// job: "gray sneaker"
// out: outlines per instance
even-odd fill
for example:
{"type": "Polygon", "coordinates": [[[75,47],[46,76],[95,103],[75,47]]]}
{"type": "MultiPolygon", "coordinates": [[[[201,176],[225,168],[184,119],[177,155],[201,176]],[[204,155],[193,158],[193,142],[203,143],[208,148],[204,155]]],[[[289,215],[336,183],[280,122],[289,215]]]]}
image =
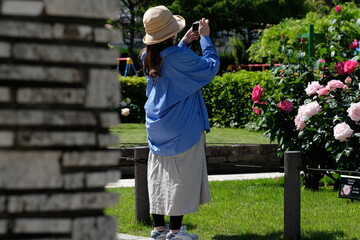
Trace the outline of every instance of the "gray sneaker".
{"type": "Polygon", "coordinates": [[[165,230],[161,232],[156,230],[152,230],[151,233],[150,239],[163,240],[165,240],[168,233],[169,233],[169,229],[167,227],[165,230]]]}
{"type": "Polygon", "coordinates": [[[181,230],[177,233],[176,234],[169,232],[166,237],[167,240],[198,240],[198,235],[194,234],[190,234],[186,232],[186,228],[187,227],[183,226],[179,229],[181,230]]]}

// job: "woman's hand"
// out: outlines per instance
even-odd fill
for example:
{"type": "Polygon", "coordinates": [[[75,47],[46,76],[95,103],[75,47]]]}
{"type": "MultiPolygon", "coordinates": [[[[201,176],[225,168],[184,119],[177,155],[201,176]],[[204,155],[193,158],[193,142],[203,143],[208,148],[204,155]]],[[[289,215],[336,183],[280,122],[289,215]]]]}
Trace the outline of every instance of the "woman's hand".
{"type": "Polygon", "coordinates": [[[199,20],[200,23],[199,27],[199,31],[200,37],[209,36],[210,32],[209,21],[209,19],[201,18],[203,19],[199,20]]]}
{"type": "Polygon", "coordinates": [[[192,29],[191,27],[183,37],[181,40],[183,42],[188,45],[194,40],[198,40],[199,38],[199,33],[197,31],[195,32],[192,31],[192,29]]]}

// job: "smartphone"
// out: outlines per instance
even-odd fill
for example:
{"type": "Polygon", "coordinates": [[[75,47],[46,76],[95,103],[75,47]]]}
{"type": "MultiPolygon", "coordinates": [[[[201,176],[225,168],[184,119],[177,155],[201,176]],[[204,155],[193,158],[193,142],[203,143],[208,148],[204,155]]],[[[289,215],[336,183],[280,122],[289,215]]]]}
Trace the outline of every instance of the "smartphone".
{"type": "Polygon", "coordinates": [[[199,21],[197,21],[193,23],[192,26],[192,30],[193,32],[197,32],[199,28],[199,21]]]}

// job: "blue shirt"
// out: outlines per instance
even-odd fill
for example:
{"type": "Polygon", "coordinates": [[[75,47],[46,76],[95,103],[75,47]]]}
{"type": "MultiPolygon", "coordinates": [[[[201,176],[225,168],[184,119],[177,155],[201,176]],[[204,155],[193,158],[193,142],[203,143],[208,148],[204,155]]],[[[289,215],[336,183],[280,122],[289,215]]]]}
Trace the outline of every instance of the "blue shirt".
{"type": "Polygon", "coordinates": [[[149,148],[155,154],[165,156],[175,155],[183,152],[189,149],[196,144],[200,137],[201,132],[210,130],[208,115],[200,89],[212,80],[219,70],[220,62],[217,52],[208,36],[204,36],[200,40],[202,51],[202,56],[198,55],[182,42],[177,46],[172,46],[165,49],[160,53],[160,57],[164,59],[161,68],[161,77],[154,79],[146,76],[147,84],[146,95],[148,98],[145,104],[146,120],[146,126],[148,137],[149,148]]]}

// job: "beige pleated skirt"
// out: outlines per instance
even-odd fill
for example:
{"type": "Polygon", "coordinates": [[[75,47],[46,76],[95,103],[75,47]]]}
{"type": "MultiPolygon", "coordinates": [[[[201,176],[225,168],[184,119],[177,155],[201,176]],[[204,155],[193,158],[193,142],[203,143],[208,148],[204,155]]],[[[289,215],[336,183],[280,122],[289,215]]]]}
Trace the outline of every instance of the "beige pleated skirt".
{"type": "Polygon", "coordinates": [[[210,196],[205,151],[205,135],[203,132],[197,144],[190,149],[180,154],[171,156],[163,156],[155,155],[150,150],[148,161],[148,184],[150,207],[150,213],[172,216],[178,216],[193,213],[198,211],[200,205],[210,201],[210,196]]]}

